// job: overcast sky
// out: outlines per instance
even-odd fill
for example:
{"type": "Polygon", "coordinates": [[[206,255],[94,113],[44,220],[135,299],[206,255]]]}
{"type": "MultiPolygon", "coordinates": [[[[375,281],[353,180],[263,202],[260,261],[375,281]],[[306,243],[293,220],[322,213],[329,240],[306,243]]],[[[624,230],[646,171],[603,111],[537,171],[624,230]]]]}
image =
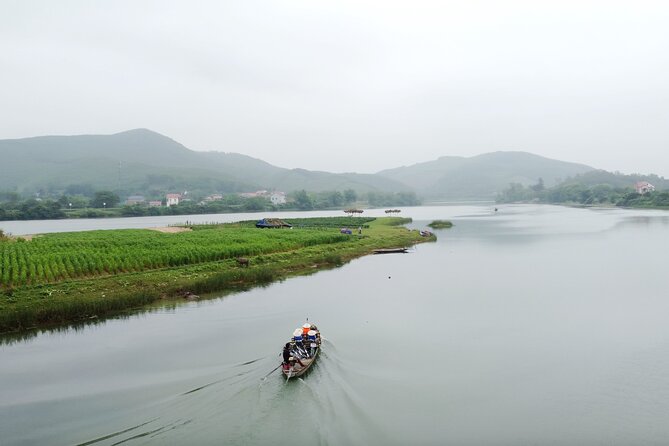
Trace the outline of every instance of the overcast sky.
{"type": "Polygon", "coordinates": [[[335,0],[275,1],[60,1],[0,0],[0,139],[53,134],[106,134],[142,127],[165,134],[192,149],[238,152],[281,166],[334,171],[371,172],[451,155],[468,156],[499,150],[520,150],[615,171],[653,173],[669,177],[669,1],[539,1],[394,1],[335,0]]]}

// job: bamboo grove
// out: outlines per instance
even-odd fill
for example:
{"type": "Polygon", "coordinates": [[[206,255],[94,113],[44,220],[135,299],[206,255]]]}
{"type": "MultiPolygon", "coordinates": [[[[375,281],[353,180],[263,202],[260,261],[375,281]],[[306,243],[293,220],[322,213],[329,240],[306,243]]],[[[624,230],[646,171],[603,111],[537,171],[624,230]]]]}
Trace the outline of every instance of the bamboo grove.
{"type": "Polygon", "coordinates": [[[291,250],[309,246],[342,242],[348,239],[346,235],[317,229],[283,230],[260,230],[240,227],[221,226],[193,231],[170,234],[147,230],[123,230],[78,232],[42,235],[31,240],[0,241],[0,286],[5,289],[19,286],[54,283],[74,279],[87,278],[181,266],[291,250]]]}

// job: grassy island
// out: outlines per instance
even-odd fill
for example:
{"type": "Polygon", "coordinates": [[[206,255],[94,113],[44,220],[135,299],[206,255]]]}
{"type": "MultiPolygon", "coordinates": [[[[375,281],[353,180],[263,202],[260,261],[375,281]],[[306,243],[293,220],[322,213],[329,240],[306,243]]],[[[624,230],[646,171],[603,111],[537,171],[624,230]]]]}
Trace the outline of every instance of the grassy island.
{"type": "Polygon", "coordinates": [[[155,230],[112,230],[49,234],[28,238],[0,239],[0,332],[17,331],[112,315],[128,309],[138,308],[161,299],[184,297],[194,298],[201,293],[225,291],[267,283],[294,275],[306,274],[322,268],[338,266],[351,259],[371,253],[374,249],[406,246],[435,239],[421,237],[419,232],[399,226],[412,220],[401,218],[388,218],[337,217],[323,218],[290,219],[293,229],[257,229],[253,222],[168,228],[163,232],[155,230]],[[341,233],[342,226],[353,229],[352,234],[341,233]]]}
{"type": "Polygon", "coordinates": [[[439,229],[450,228],[454,225],[451,221],[445,220],[436,220],[427,225],[434,229],[439,229]]]}

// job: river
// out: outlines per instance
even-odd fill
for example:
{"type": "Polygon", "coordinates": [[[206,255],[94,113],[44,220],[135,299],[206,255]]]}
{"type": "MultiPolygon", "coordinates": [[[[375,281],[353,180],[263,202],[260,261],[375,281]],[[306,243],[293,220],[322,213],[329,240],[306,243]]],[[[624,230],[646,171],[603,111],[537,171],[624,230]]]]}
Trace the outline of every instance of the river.
{"type": "Polygon", "coordinates": [[[38,333],[23,340],[6,338],[0,346],[0,428],[2,445],[275,445],[279,444],[372,445],[665,444],[669,442],[669,310],[665,264],[669,231],[669,213],[658,211],[571,208],[539,205],[503,205],[497,213],[488,205],[405,208],[401,215],[414,217],[414,228],[438,218],[452,219],[454,228],[437,231],[438,242],[419,245],[409,253],[363,257],[338,268],[240,293],[174,306],[158,306],[149,311],[74,328],[38,333]],[[307,377],[286,382],[277,371],[263,379],[278,363],[282,343],[307,317],[319,326],[325,339],[321,357],[307,377]]]}

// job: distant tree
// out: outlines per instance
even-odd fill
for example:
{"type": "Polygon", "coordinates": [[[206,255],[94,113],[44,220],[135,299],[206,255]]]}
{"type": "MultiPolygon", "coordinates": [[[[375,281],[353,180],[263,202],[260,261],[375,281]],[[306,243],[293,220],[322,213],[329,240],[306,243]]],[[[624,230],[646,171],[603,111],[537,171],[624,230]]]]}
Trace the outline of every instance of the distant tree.
{"type": "Polygon", "coordinates": [[[306,190],[302,190],[294,192],[294,201],[297,208],[301,210],[309,210],[313,209],[313,202],[311,198],[307,193],[306,190]]]}
{"type": "Polygon", "coordinates": [[[536,192],[540,192],[544,190],[545,188],[543,179],[540,177],[535,185],[532,186],[531,189],[536,192]]]}
{"type": "Polygon", "coordinates": [[[105,207],[109,208],[114,207],[120,202],[120,198],[114,193],[110,191],[97,191],[94,196],[90,203],[91,207],[97,208],[101,208],[105,207]]]}
{"type": "Polygon", "coordinates": [[[71,184],[66,187],[64,191],[65,195],[82,195],[90,198],[94,196],[95,191],[92,185],[88,184],[71,184]]]}
{"type": "Polygon", "coordinates": [[[230,206],[239,205],[243,204],[243,198],[237,194],[229,194],[224,196],[222,202],[226,205],[230,206]]]}
{"type": "Polygon", "coordinates": [[[243,204],[244,209],[250,211],[260,211],[265,209],[269,203],[265,198],[261,197],[252,197],[245,200],[243,204]]]}
{"type": "Polygon", "coordinates": [[[352,189],[346,189],[344,192],[344,202],[348,204],[348,203],[352,203],[356,201],[357,199],[357,193],[352,189]]]}
{"type": "Polygon", "coordinates": [[[20,196],[17,192],[13,191],[0,191],[0,202],[4,202],[15,203],[19,201],[20,200],[20,196]]]}
{"type": "Polygon", "coordinates": [[[147,215],[148,210],[149,209],[138,205],[127,205],[123,207],[121,212],[123,216],[143,216],[147,215]]]}
{"type": "Polygon", "coordinates": [[[338,207],[344,205],[344,197],[342,193],[338,191],[328,191],[324,192],[321,192],[317,194],[315,201],[312,203],[315,208],[321,208],[338,207]]]}

